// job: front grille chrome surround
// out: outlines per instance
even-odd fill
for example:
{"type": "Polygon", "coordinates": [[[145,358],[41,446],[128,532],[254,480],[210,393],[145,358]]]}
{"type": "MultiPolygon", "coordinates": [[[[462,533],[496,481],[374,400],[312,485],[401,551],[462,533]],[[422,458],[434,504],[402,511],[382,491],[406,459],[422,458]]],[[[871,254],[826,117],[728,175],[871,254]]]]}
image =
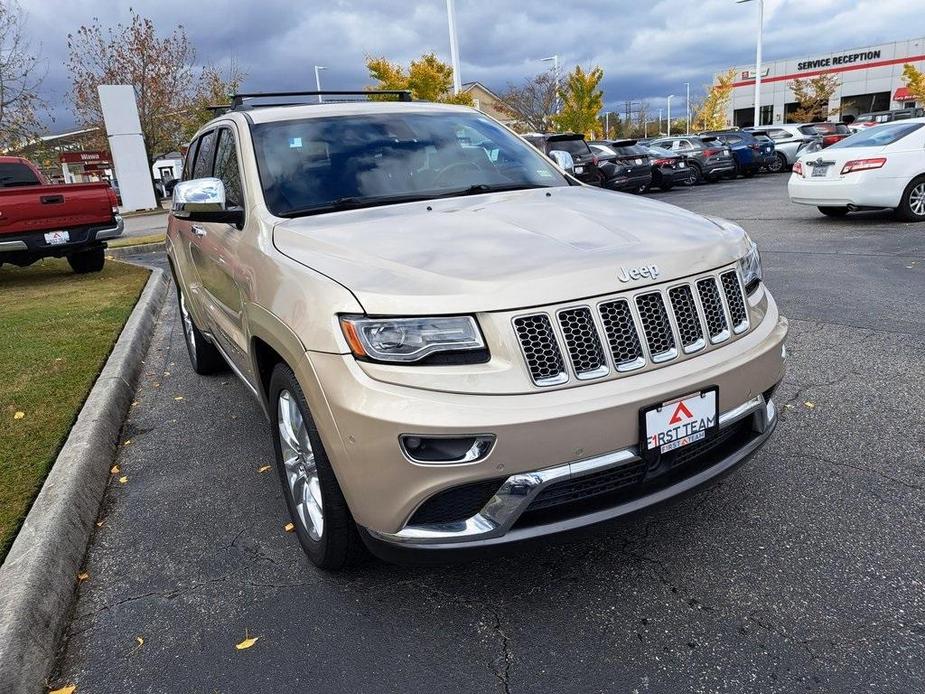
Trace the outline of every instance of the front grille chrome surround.
{"type": "Polygon", "coordinates": [[[583,382],[603,379],[688,358],[745,334],[750,328],[749,307],[739,274],[735,268],[724,268],[660,286],[643,288],[619,296],[604,298],[593,304],[568,304],[514,316],[511,320],[531,379],[537,387],[562,386],[573,379],[583,382]]]}

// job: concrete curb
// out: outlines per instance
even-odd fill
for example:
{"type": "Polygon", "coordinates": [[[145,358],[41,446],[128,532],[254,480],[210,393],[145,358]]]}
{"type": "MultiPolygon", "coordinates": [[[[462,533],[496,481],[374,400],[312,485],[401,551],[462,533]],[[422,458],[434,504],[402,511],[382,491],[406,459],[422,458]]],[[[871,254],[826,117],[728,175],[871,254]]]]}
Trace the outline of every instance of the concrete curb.
{"type": "Polygon", "coordinates": [[[129,256],[134,256],[140,254],[145,254],[165,251],[165,242],[156,242],[152,243],[147,243],[128,246],[110,247],[106,249],[106,254],[114,258],[123,258],[129,256]]]}
{"type": "Polygon", "coordinates": [[[56,646],[67,620],[75,594],[77,578],[104,494],[125,414],[131,402],[158,315],[167,291],[167,276],[162,270],[154,269],[114,348],[80,412],[73,427],[0,570],[0,691],[21,694],[44,691],[53,666],[56,646]]]}

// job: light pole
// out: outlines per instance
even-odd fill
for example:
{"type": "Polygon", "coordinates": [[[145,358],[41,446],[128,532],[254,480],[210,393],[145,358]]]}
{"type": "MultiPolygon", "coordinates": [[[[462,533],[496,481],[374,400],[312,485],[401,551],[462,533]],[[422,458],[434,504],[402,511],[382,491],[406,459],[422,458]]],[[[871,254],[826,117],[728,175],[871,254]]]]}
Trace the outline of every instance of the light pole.
{"type": "Polygon", "coordinates": [[[658,135],[661,135],[662,131],[661,124],[662,126],[662,110],[660,107],[658,110],[658,135]]]}
{"type": "Polygon", "coordinates": [[[555,88],[556,92],[555,101],[555,111],[557,115],[560,111],[560,102],[559,98],[560,82],[560,70],[559,55],[557,54],[540,60],[543,62],[553,62],[553,67],[555,78],[555,88]]]}
{"type": "Polygon", "coordinates": [[[669,95],[667,98],[667,136],[671,136],[671,101],[674,97],[674,95],[669,95]]]}
{"type": "Polygon", "coordinates": [[[691,116],[690,103],[690,83],[685,81],[686,91],[686,135],[690,135],[691,116]]]}
{"type": "Polygon", "coordinates": [[[314,69],[316,84],[316,90],[319,92],[317,96],[318,103],[323,103],[323,99],[321,94],[320,71],[328,69],[324,66],[315,65],[314,69]]]}
{"type": "Polygon", "coordinates": [[[454,0],[446,0],[448,20],[451,60],[453,72],[453,76],[454,94],[459,94],[461,90],[461,83],[459,59],[459,52],[456,28],[456,20],[455,15],[454,0]]]}
{"type": "MultiPolygon", "coordinates": [[[[755,102],[754,107],[753,125],[756,127],[761,125],[760,118],[760,108],[761,110],[760,98],[762,74],[762,48],[763,26],[763,8],[764,0],[757,0],[758,10],[758,26],[756,56],[754,99],[755,102]]],[[[736,0],[737,4],[753,1],[751,0],[736,0]]]]}

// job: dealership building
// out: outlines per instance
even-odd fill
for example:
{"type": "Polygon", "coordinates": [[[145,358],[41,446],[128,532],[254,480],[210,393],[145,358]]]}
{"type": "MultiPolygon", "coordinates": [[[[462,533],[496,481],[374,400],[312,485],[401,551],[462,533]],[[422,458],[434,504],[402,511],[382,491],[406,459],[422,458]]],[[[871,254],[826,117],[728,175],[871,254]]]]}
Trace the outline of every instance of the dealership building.
{"type": "MultiPolygon", "coordinates": [[[[911,98],[901,79],[904,63],[911,63],[925,72],[925,38],[920,38],[861,48],[855,48],[817,55],[808,54],[762,64],[761,99],[760,120],[762,125],[792,122],[791,114],[797,107],[790,84],[795,78],[808,78],[826,74],[834,74],[841,83],[829,103],[830,108],[842,116],[916,106],[915,100],[911,98]]],[[[727,124],[743,127],[754,125],[754,103],[755,65],[737,66],[732,97],[727,114],[727,124]]]]}

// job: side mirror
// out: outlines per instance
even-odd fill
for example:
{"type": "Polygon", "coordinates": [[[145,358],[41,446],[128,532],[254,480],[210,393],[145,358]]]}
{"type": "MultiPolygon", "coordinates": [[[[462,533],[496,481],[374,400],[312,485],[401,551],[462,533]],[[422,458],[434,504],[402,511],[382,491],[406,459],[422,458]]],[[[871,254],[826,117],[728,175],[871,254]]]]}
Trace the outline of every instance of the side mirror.
{"type": "Polygon", "coordinates": [[[574,160],[572,156],[569,152],[561,150],[551,150],[549,153],[549,157],[554,160],[559,167],[568,173],[574,173],[574,160]]]}
{"type": "Polygon", "coordinates": [[[214,223],[225,223],[240,226],[244,221],[244,210],[239,207],[228,207],[226,201],[225,187],[221,179],[209,177],[178,182],[174,188],[173,193],[172,212],[176,218],[197,222],[214,223]]]}

